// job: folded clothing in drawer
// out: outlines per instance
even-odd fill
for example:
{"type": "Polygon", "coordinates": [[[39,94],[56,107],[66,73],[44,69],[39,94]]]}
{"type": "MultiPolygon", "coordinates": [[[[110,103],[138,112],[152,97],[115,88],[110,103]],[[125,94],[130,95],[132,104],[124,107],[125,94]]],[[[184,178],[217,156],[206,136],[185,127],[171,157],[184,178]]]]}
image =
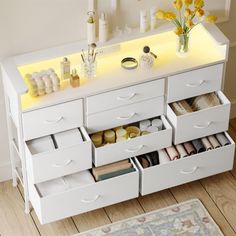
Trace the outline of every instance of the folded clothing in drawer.
{"type": "Polygon", "coordinates": [[[29,149],[33,155],[36,154],[45,152],[50,151],[54,149],[55,149],[54,143],[52,137],[50,136],[46,136],[44,137],[35,139],[27,142],[27,144],[29,149]]]}
{"type": "Polygon", "coordinates": [[[135,168],[134,168],[132,163],[128,160],[124,160],[115,163],[99,167],[96,167],[92,169],[92,172],[96,181],[100,181],[111,178],[121,175],[136,171],[135,170],[135,168]]]}
{"type": "Polygon", "coordinates": [[[79,130],[80,129],[73,129],[71,130],[70,130],[54,134],[53,137],[55,141],[56,147],[59,148],[65,148],[71,146],[77,145],[83,142],[83,139],[81,134],[79,130]]]}
{"type": "Polygon", "coordinates": [[[36,183],[36,188],[37,188],[42,197],[53,195],[64,192],[67,190],[72,189],[78,187],[86,186],[87,185],[95,182],[94,179],[88,170],[74,174],[70,175],[68,175],[63,177],[48,181],[37,184],[36,183]]]}
{"type": "Polygon", "coordinates": [[[136,157],[144,169],[153,166],[166,163],[193,155],[222,147],[222,146],[226,146],[231,144],[230,140],[228,139],[224,133],[218,133],[220,134],[213,135],[199,139],[198,139],[180,144],[174,145],[158,151],[141,155],[141,156],[136,157]]]}

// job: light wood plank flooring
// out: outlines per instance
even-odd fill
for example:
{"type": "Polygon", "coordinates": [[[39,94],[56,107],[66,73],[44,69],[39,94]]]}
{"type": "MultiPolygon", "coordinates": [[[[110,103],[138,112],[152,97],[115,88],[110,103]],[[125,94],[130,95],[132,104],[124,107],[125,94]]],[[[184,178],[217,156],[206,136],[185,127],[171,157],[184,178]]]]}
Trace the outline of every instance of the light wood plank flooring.
{"type": "MultiPolygon", "coordinates": [[[[82,232],[108,223],[117,221],[161,208],[180,202],[195,198],[199,198],[203,203],[226,236],[236,236],[236,163],[234,169],[230,172],[225,173],[187,184],[135,199],[107,207],[53,223],[45,225],[40,224],[34,211],[29,215],[25,214],[21,187],[13,188],[11,182],[0,183],[0,236],[36,236],[40,235],[45,236],[63,236],[72,235],[78,232],[82,232]]],[[[229,133],[236,142],[236,119],[230,121],[230,126],[229,133]]]]}

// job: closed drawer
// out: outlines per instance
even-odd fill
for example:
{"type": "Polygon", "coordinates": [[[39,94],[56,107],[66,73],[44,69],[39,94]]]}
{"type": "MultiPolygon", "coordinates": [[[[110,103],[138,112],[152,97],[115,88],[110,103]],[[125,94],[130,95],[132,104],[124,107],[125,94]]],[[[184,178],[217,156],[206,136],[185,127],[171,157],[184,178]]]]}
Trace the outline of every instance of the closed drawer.
{"type": "Polygon", "coordinates": [[[122,107],[115,109],[110,110],[87,116],[87,125],[88,131],[89,133],[93,133],[126,124],[131,123],[149,118],[161,115],[164,113],[164,97],[159,97],[152,99],[138,103],[133,104],[122,107]]]}
{"type": "Polygon", "coordinates": [[[172,124],[174,128],[174,143],[176,144],[191,140],[210,135],[216,133],[228,130],[230,111],[230,102],[220,90],[217,94],[221,101],[221,105],[198,111],[191,113],[185,115],[177,116],[168,104],[167,111],[167,116],[169,120],[172,124]]]}
{"type": "Polygon", "coordinates": [[[139,155],[170,146],[172,142],[172,129],[170,125],[167,121],[163,115],[161,118],[163,122],[164,128],[163,130],[143,136],[138,137],[129,140],[107,145],[97,148],[93,145],[94,150],[94,154],[93,161],[95,166],[99,166],[111,163],[138,155],[139,155]]]}
{"type": "Polygon", "coordinates": [[[192,97],[211,92],[220,90],[223,76],[223,72],[224,64],[220,64],[216,65],[180,74],[168,77],[168,92],[167,99],[168,103],[192,97]]]}
{"type": "Polygon", "coordinates": [[[164,94],[164,79],[159,79],[161,80],[158,80],[141,84],[125,88],[109,92],[87,98],[87,114],[91,114],[107,110],[137,102],[150,99],[159,96],[163,96],[164,94]]]}
{"type": "Polygon", "coordinates": [[[170,162],[169,163],[151,167],[144,170],[136,158],[135,160],[140,170],[141,175],[140,182],[140,193],[143,195],[158,191],[189,182],[203,178],[223,172],[231,170],[233,168],[234,156],[235,145],[232,139],[226,134],[229,140],[231,141],[231,145],[226,146],[198,154],[185,158],[170,162]]]}
{"type": "Polygon", "coordinates": [[[22,116],[23,122],[24,136],[25,140],[28,140],[47,135],[55,133],[74,128],[83,126],[83,100],[77,100],[75,101],[69,102],[41,109],[30,112],[23,113],[22,116]]]}
{"type": "Polygon", "coordinates": [[[48,223],[82,213],[86,212],[109,205],[113,204],[134,198],[138,197],[139,193],[139,173],[136,167],[136,171],[116,177],[102,181],[83,186],[77,188],[71,189],[62,193],[49,196],[45,197],[41,197],[34,184],[29,187],[30,192],[30,199],[34,208],[39,219],[42,224],[48,223]]]}
{"type": "Polygon", "coordinates": [[[88,169],[92,167],[92,152],[91,141],[84,128],[80,128],[80,131],[83,137],[83,142],[77,145],[74,145],[66,148],[60,149],[55,149],[51,151],[44,152],[36,154],[32,154],[27,144],[25,145],[27,162],[28,172],[32,183],[37,183],[42,182],[70,174],[80,171],[88,169]]]}

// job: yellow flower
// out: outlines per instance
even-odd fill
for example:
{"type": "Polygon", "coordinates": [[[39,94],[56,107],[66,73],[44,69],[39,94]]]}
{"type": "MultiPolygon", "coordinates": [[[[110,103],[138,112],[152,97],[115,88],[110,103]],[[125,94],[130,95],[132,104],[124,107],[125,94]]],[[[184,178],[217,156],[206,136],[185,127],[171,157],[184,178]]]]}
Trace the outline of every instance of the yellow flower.
{"type": "Polygon", "coordinates": [[[187,18],[192,15],[192,11],[188,8],[186,8],[185,13],[186,14],[184,14],[186,18],[187,18]]]}
{"type": "Polygon", "coordinates": [[[181,27],[177,27],[174,32],[175,32],[176,35],[179,35],[183,34],[183,29],[181,27]]]}
{"type": "Polygon", "coordinates": [[[186,25],[187,27],[191,29],[194,25],[192,21],[193,20],[187,20],[186,25]]]}
{"type": "Polygon", "coordinates": [[[194,5],[196,9],[203,8],[204,6],[204,1],[202,0],[194,0],[194,5]]]}
{"type": "Polygon", "coordinates": [[[204,10],[200,8],[200,9],[197,10],[196,13],[197,16],[201,17],[205,14],[204,10]]]}
{"type": "Polygon", "coordinates": [[[205,22],[211,23],[215,23],[217,20],[218,19],[217,16],[216,16],[211,15],[207,16],[205,20],[207,21],[205,22]]]}
{"type": "Polygon", "coordinates": [[[173,3],[175,8],[179,11],[182,9],[183,4],[182,0],[175,0],[174,3],[173,3]]]}
{"type": "Polygon", "coordinates": [[[165,17],[165,12],[161,10],[159,10],[158,12],[157,10],[156,17],[156,18],[160,19],[164,19],[165,17]]]}
{"type": "Polygon", "coordinates": [[[188,8],[191,4],[192,4],[193,0],[185,0],[184,3],[188,8]]]}
{"type": "Polygon", "coordinates": [[[171,21],[176,19],[176,14],[172,12],[165,12],[164,14],[164,18],[169,21],[171,21]]]}

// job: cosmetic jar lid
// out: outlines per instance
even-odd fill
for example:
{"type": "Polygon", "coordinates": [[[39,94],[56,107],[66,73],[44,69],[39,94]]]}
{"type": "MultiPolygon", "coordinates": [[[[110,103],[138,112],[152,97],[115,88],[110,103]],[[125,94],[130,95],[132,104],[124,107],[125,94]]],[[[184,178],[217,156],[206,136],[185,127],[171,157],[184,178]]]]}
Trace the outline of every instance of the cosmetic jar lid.
{"type": "Polygon", "coordinates": [[[125,69],[130,70],[134,69],[138,67],[138,62],[135,58],[129,57],[124,58],[121,62],[121,66],[125,69]]]}

